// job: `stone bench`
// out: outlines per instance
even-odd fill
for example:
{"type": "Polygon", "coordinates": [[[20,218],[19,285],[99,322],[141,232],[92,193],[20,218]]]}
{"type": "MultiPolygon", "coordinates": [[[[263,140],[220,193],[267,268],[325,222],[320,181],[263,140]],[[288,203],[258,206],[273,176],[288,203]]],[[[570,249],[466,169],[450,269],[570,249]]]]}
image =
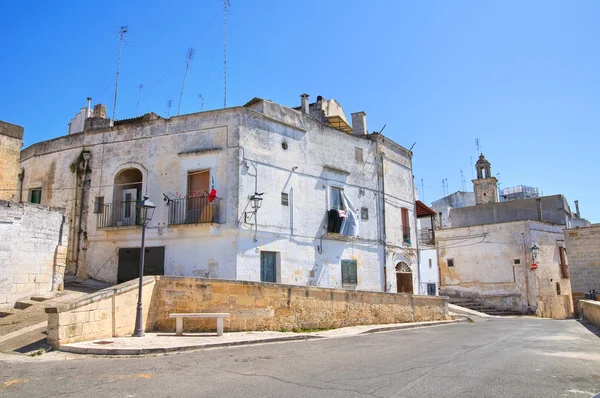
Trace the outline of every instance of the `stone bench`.
{"type": "Polygon", "coordinates": [[[217,336],[223,336],[223,319],[226,317],[230,317],[231,313],[173,313],[168,316],[171,318],[176,318],[176,335],[180,336],[183,335],[183,318],[217,318],[217,336]]]}

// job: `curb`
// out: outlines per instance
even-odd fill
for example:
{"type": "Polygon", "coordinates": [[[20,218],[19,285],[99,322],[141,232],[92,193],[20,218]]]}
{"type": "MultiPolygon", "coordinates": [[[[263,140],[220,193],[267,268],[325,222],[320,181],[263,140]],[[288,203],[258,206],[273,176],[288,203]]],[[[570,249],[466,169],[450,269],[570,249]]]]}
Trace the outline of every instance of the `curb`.
{"type": "Polygon", "coordinates": [[[410,324],[400,325],[388,327],[384,327],[372,329],[359,333],[360,334],[368,334],[382,332],[390,331],[407,329],[420,328],[432,326],[438,326],[450,324],[464,323],[468,323],[468,319],[454,319],[456,320],[436,321],[431,322],[416,324],[410,324]]]}
{"type": "Polygon", "coordinates": [[[291,336],[270,338],[248,341],[242,341],[221,343],[192,345],[188,346],[170,347],[166,348],[162,347],[150,348],[115,349],[95,348],[67,346],[61,346],[58,351],[78,354],[97,355],[108,355],[112,356],[125,355],[129,356],[133,355],[160,354],[215,348],[222,348],[232,346],[250,345],[257,344],[290,341],[294,341],[314,339],[319,339],[323,338],[319,336],[303,335],[291,336]]]}

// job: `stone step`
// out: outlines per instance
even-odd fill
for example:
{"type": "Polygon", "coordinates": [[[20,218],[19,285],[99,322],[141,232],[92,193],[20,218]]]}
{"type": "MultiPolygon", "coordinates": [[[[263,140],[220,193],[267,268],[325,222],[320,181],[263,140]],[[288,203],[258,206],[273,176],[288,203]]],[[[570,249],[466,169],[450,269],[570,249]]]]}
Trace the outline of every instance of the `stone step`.
{"type": "Polygon", "coordinates": [[[30,297],[30,300],[38,302],[42,302],[50,299],[55,297],[55,294],[46,294],[44,295],[39,295],[30,297]]]}
{"type": "Polygon", "coordinates": [[[0,310],[0,318],[1,318],[11,315],[13,312],[10,310],[0,310]]]}
{"type": "Polygon", "coordinates": [[[32,306],[33,305],[38,304],[38,302],[37,301],[27,300],[20,300],[22,301],[17,301],[14,306],[15,309],[18,309],[23,310],[32,306]]]}

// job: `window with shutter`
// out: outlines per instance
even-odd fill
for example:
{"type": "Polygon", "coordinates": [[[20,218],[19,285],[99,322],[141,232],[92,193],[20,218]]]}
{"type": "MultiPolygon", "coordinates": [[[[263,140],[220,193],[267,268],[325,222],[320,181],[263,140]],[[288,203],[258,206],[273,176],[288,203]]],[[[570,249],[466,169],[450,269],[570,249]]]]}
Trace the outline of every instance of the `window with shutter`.
{"type": "Polygon", "coordinates": [[[357,285],[357,260],[341,260],[342,276],[342,283],[345,285],[357,285]]]}

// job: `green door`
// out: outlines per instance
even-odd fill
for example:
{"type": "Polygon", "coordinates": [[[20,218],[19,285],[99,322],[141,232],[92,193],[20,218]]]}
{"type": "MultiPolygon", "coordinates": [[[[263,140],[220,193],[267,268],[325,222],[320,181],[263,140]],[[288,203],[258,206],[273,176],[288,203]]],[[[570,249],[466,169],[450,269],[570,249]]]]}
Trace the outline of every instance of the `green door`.
{"type": "Polygon", "coordinates": [[[277,282],[276,275],[276,252],[271,252],[261,251],[261,282],[270,282],[275,283],[277,282]]]}

